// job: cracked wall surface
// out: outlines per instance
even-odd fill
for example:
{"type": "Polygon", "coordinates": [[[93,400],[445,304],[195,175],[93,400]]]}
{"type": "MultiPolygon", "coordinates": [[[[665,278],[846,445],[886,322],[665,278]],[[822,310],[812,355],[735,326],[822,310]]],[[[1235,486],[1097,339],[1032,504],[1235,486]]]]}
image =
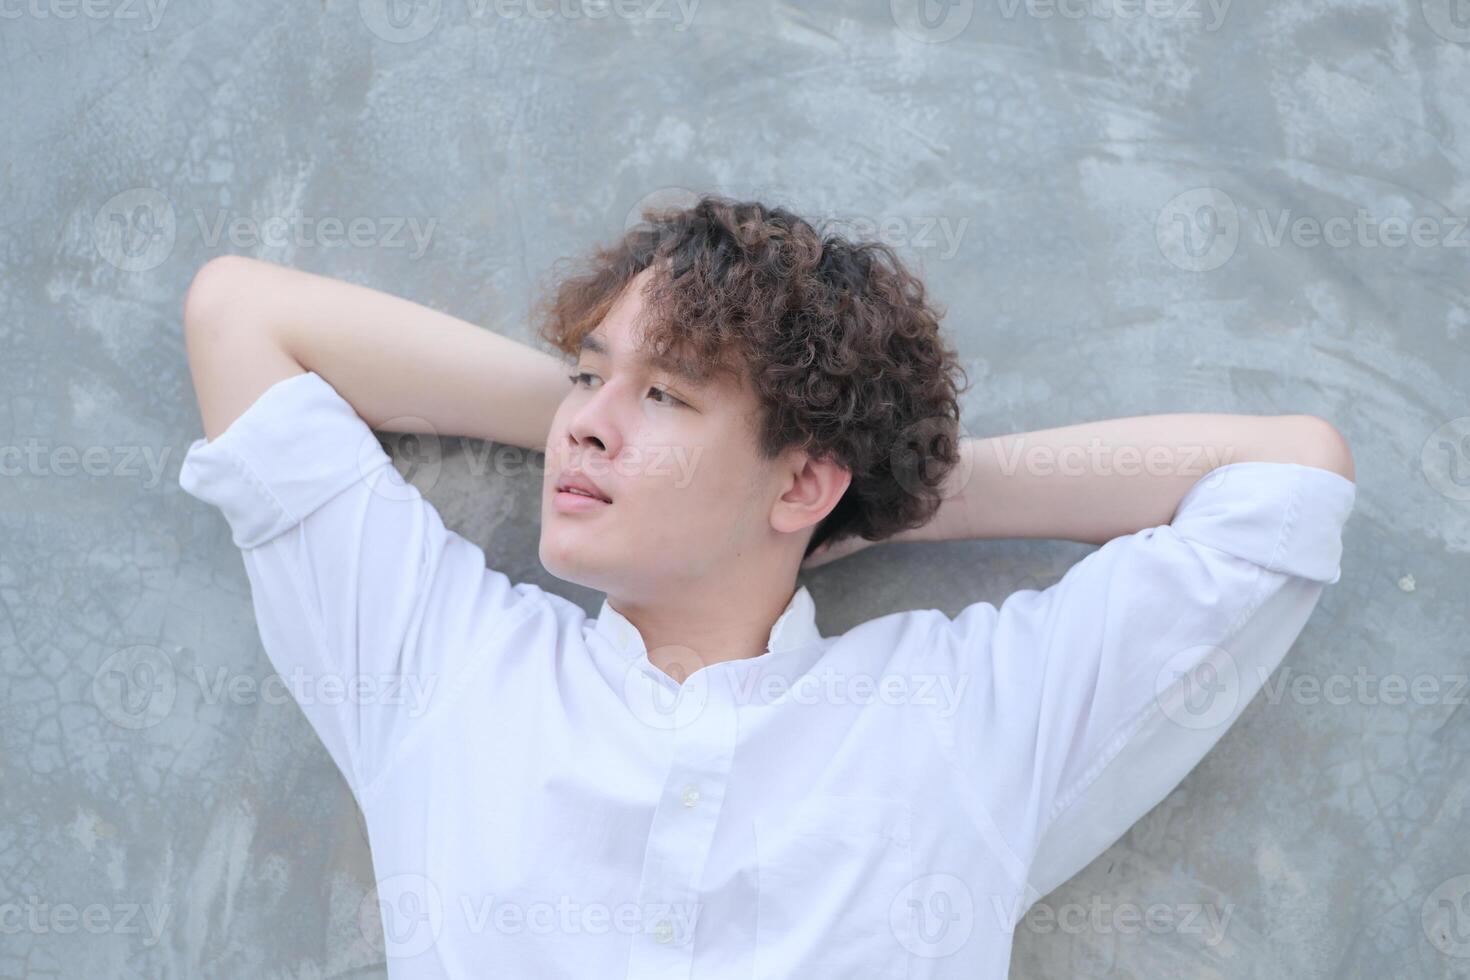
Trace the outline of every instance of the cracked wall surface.
{"type": "MultiPolygon", "coordinates": [[[[183,451],[201,432],[179,328],[189,278],[209,257],[243,253],[373,285],[529,341],[528,313],[555,260],[621,233],[644,203],[678,200],[697,189],[765,199],[891,242],[922,269],[975,383],[964,400],[967,431],[979,436],[1152,412],[1312,413],[1333,420],[1354,447],[1359,487],[1341,571],[1283,665],[1233,729],[1174,793],[1017,928],[1012,977],[1470,977],[1470,690],[1466,690],[1470,538],[1470,17],[1462,2],[999,0],[996,4],[670,2],[499,4],[455,0],[232,3],[30,0],[0,10],[4,215],[0,234],[0,977],[384,977],[366,833],[350,793],[260,650],[244,570],[222,517],[177,487],[183,451]],[[1158,905],[1174,924],[1140,923],[1158,905]]],[[[1050,584],[1088,548],[1055,541],[884,546],[804,575],[827,636],[893,610],[963,606],[1050,584]]],[[[485,547],[501,570],[595,609],[601,596],[550,578],[537,561],[539,472],[488,465],[483,445],[390,443],[451,527],[485,547]]]]}

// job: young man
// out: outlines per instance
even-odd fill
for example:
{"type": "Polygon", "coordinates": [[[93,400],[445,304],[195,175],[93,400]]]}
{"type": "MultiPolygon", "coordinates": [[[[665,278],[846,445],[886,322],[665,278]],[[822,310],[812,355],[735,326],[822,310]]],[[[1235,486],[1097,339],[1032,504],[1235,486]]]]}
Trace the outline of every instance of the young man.
{"type": "Polygon", "coordinates": [[[1016,922],[1034,901],[1087,864],[1165,796],[1221,737],[1284,655],[1339,569],[1342,529],[1356,498],[1352,457],[1339,432],[1319,417],[1183,414],[1126,418],[984,439],[957,439],[956,364],[920,285],[885,248],[822,235],[785,210],[711,197],[636,229],[558,288],[541,330],[575,365],[400,298],[243,258],[216,259],[200,270],[185,302],[187,346],[206,436],[191,445],[179,481],[188,492],[221,508],[244,558],[264,647],[348,781],[367,818],[391,976],[1004,978],[1016,922]],[[797,572],[871,541],[1050,536],[1101,545],[1050,587],[968,606],[954,618],[930,608],[882,616],[825,638],[797,572]],[[477,437],[545,452],[539,557],[555,576],[606,592],[599,614],[498,572],[394,471],[371,429],[477,437]]]}

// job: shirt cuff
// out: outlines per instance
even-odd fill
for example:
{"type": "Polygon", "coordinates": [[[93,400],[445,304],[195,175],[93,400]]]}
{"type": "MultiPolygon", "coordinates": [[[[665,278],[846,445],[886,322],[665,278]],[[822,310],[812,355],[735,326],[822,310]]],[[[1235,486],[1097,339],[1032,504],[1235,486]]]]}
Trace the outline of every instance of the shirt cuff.
{"type": "Polygon", "coordinates": [[[232,541],[243,550],[261,545],[303,520],[306,516],[357,481],[375,484],[392,465],[372,429],[323,377],[310,371],[274,382],[214,440],[196,439],[188,446],[178,477],[180,487],[192,496],[220,508],[232,531],[232,541]]]}
{"type": "Polygon", "coordinates": [[[1297,463],[1249,461],[1219,466],[1200,479],[1184,496],[1170,524],[1180,536],[1255,563],[1266,569],[1330,584],[1339,581],[1343,528],[1355,503],[1356,483],[1333,471],[1297,463]]]}

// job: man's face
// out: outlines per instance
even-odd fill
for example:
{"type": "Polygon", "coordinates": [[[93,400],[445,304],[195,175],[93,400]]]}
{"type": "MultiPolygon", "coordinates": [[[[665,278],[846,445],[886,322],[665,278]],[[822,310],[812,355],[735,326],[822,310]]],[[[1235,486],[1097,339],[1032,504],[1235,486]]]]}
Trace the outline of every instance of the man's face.
{"type": "Polygon", "coordinates": [[[709,569],[752,550],[771,532],[768,512],[775,495],[773,464],[759,460],[754,436],[758,402],[747,381],[716,376],[702,385],[647,361],[636,348],[635,320],[643,305],[641,291],[650,270],[638,276],[586,342],[574,369],[577,374],[554,418],[548,438],[539,552],[544,567],[559,578],[609,593],[648,598],[702,579],[709,569]],[[572,470],[579,471],[611,501],[604,503],[556,490],[572,470]]]}

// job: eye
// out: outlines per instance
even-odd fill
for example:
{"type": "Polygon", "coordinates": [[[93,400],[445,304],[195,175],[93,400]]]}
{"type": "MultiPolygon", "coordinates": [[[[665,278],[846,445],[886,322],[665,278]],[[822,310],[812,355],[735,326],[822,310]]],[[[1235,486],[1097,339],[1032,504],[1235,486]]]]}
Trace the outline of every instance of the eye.
{"type": "MultiPolygon", "coordinates": [[[[666,404],[672,407],[688,407],[687,403],[668,392],[658,388],[651,387],[648,392],[661,396],[655,400],[662,404],[666,404]]],[[[596,376],[586,372],[576,372],[568,375],[569,380],[576,386],[590,387],[589,383],[585,380],[596,376]]]]}
{"type": "Polygon", "coordinates": [[[667,400],[665,403],[677,406],[687,407],[687,403],[682,401],[668,392],[657,388],[650,388],[650,393],[657,393],[667,400]]]}

